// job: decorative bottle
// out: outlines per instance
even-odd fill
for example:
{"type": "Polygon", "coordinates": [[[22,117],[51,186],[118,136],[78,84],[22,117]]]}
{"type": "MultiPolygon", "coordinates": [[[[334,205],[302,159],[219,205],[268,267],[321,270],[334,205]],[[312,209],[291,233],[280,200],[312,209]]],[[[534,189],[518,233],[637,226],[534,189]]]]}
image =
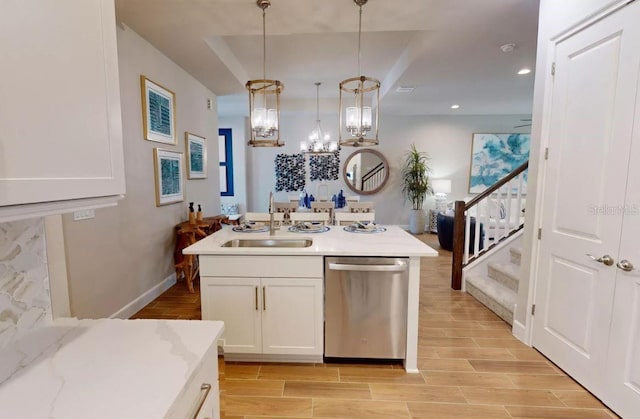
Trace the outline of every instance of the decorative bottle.
{"type": "Polygon", "coordinates": [[[343,190],[341,189],[338,196],[338,208],[343,208],[346,204],[346,198],[344,197],[343,190]]]}
{"type": "Polygon", "coordinates": [[[310,203],[308,194],[305,191],[304,201],[304,205],[306,208],[310,208],[310,203]]]}
{"type": "Polygon", "coordinates": [[[189,220],[189,224],[195,224],[196,222],[194,204],[195,203],[191,202],[189,204],[189,214],[188,212],[189,220]]]}
{"type": "Polygon", "coordinates": [[[299,208],[303,208],[306,207],[305,200],[305,198],[306,190],[302,189],[304,190],[300,192],[298,204],[299,208]]]}
{"type": "Polygon", "coordinates": [[[331,200],[333,202],[334,206],[334,208],[338,208],[338,203],[336,194],[333,194],[331,200]]]}
{"type": "Polygon", "coordinates": [[[311,203],[315,201],[315,197],[311,194],[309,198],[309,204],[308,208],[311,208],[311,203]]]}

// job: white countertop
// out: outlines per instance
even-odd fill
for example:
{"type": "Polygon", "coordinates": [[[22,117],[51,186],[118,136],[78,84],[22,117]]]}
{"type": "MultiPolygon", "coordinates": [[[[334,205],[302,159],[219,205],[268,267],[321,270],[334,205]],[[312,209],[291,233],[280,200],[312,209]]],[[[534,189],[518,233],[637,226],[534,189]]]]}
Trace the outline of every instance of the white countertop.
{"type": "Polygon", "coordinates": [[[345,255],[360,256],[431,257],[439,255],[436,251],[398,226],[385,226],[386,231],[377,233],[354,233],[345,231],[343,226],[330,226],[330,231],[319,233],[297,233],[287,231],[289,226],[283,226],[271,237],[268,232],[255,233],[241,232],[233,232],[231,226],[227,226],[183,250],[183,254],[216,255],[345,255]],[[266,239],[303,238],[311,239],[314,243],[309,247],[304,248],[262,247],[219,247],[226,242],[235,239],[266,239]]]}
{"type": "Polygon", "coordinates": [[[37,329],[0,351],[0,415],[4,418],[62,418],[66,419],[131,418],[161,418],[165,416],[204,356],[223,331],[223,323],[210,321],[164,320],[80,320],[67,318],[57,320],[51,324],[37,329]]]}

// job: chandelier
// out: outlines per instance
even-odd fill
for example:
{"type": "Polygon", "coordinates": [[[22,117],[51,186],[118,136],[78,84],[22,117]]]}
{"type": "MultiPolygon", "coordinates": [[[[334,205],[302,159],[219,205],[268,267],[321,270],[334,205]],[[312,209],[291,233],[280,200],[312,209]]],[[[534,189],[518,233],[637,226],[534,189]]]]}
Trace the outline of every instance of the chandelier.
{"type": "Polygon", "coordinates": [[[340,91],[340,123],[339,146],[371,146],[379,144],[378,135],[380,80],[361,75],[361,38],[362,16],[362,6],[366,4],[368,0],[353,0],[359,9],[358,50],[358,76],[346,79],[339,83],[340,91]]]}
{"type": "Polygon", "coordinates": [[[301,144],[301,150],[304,154],[315,155],[329,155],[338,150],[338,143],[330,140],[330,135],[322,131],[319,110],[319,90],[321,83],[316,81],[316,125],[310,134],[308,143],[303,141],[301,144]]]}
{"type": "Polygon", "coordinates": [[[251,132],[251,138],[248,144],[254,147],[280,147],[284,145],[280,138],[279,124],[280,114],[280,94],[285,87],[280,81],[266,79],[266,10],[271,4],[270,0],[257,0],[256,4],[262,11],[263,41],[263,79],[249,80],[246,84],[246,88],[249,93],[249,104],[251,132]]]}

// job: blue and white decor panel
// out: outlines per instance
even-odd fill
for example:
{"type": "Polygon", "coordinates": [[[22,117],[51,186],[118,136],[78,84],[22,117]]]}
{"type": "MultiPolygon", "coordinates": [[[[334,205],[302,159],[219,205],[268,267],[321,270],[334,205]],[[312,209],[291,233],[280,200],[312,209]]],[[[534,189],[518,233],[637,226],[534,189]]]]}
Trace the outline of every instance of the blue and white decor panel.
{"type": "Polygon", "coordinates": [[[305,159],[303,154],[296,154],[290,155],[282,154],[278,154],[275,159],[276,191],[302,191],[305,187],[305,179],[306,175],[305,168],[305,159]]]}
{"type": "Polygon", "coordinates": [[[332,155],[312,155],[309,157],[310,177],[310,181],[338,180],[339,176],[340,155],[340,151],[336,150],[332,155]]]}
{"type": "MultiPolygon", "coordinates": [[[[484,133],[474,133],[473,137],[469,193],[480,193],[506,176],[529,159],[530,145],[530,134],[522,134],[516,133],[506,134],[484,133]]],[[[523,180],[522,193],[526,193],[527,174],[525,171],[523,180]]]]}

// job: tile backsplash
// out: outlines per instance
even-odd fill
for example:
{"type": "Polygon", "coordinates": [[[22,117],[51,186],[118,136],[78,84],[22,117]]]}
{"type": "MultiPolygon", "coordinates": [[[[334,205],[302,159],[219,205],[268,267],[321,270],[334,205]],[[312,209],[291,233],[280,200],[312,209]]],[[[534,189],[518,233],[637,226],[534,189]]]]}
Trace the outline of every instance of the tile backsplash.
{"type": "Polygon", "coordinates": [[[52,319],[52,315],[43,218],[0,223],[0,349],[24,333],[36,327],[41,323],[52,319]]]}

